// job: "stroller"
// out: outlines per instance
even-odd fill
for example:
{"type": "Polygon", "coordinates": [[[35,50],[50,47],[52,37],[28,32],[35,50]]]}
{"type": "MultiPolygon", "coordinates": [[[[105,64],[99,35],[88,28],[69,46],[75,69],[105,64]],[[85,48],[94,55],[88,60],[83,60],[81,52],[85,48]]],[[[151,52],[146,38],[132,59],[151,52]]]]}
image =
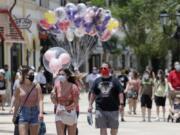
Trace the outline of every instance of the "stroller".
{"type": "Polygon", "coordinates": [[[169,113],[167,121],[169,122],[169,121],[173,122],[180,123],[180,94],[179,94],[175,96],[173,104],[173,107],[169,109],[169,112],[171,113],[169,113]]]}

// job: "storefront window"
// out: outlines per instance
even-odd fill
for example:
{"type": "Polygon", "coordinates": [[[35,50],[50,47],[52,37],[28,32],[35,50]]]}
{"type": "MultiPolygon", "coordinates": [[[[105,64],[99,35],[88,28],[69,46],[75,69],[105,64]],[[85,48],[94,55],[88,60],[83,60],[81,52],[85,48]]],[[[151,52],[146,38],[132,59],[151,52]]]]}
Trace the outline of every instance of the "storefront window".
{"type": "Polygon", "coordinates": [[[49,8],[49,0],[39,0],[40,7],[41,6],[45,8],[49,8]]]}
{"type": "Polygon", "coordinates": [[[11,66],[12,76],[14,77],[17,71],[20,66],[21,64],[22,66],[22,44],[18,43],[14,43],[11,49],[11,66]]]}

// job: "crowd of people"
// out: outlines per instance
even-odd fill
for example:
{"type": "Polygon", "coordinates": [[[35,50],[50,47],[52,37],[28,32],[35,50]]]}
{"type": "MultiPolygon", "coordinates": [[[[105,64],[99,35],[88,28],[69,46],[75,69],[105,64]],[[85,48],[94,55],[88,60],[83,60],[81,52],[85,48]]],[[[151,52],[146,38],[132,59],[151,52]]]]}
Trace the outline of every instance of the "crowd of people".
{"type": "MultiPolygon", "coordinates": [[[[151,111],[154,100],[156,107],[156,117],[155,121],[160,121],[160,109],[162,108],[162,121],[171,120],[176,122],[180,122],[180,62],[175,62],[173,70],[166,72],[160,69],[156,73],[148,66],[142,74],[133,69],[129,71],[127,70],[122,70],[116,73],[112,69],[108,63],[103,63],[99,69],[93,66],[92,72],[83,79],[78,70],[63,69],[59,71],[57,75],[53,80],[53,88],[50,96],[51,100],[54,105],[55,123],[58,135],[78,135],[78,128],[77,128],[79,112],[79,96],[82,89],[85,89],[88,94],[88,99],[89,104],[87,109],[89,113],[93,113],[93,104],[95,101],[95,124],[96,128],[100,129],[100,135],[107,135],[107,129],[111,128],[111,135],[117,135],[119,123],[119,116],[122,122],[126,122],[124,109],[128,104],[128,115],[137,115],[137,103],[140,102],[141,108],[142,122],[151,122],[151,111]],[[170,106],[168,118],[166,118],[166,102],[168,98],[170,106]],[[146,110],[147,112],[147,118],[146,115],[146,110]]],[[[44,68],[40,66],[36,74],[34,68],[27,66],[21,66],[17,72],[13,86],[13,95],[11,99],[11,75],[8,70],[8,66],[6,64],[5,69],[0,69],[0,101],[3,111],[4,109],[4,105],[10,105],[10,111],[13,112],[13,122],[15,125],[15,135],[27,135],[29,134],[34,135],[42,134],[46,131],[41,130],[45,112],[44,113],[43,96],[46,92],[46,87],[47,81],[44,75],[44,68]]]]}

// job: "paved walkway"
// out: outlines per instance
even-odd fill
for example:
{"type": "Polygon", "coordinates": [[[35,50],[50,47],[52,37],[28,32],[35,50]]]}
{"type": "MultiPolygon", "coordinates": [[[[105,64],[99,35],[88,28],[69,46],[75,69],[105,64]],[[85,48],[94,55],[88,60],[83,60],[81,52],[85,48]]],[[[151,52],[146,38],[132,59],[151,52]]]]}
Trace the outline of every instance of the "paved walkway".
{"type": "MultiPolygon", "coordinates": [[[[153,116],[152,121],[151,123],[145,122],[139,122],[141,121],[141,117],[140,108],[138,104],[137,115],[126,115],[126,118],[125,118],[127,122],[121,123],[120,124],[119,132],[118,135],[172,135],[180,135],[180,124],[163,122],[152,122],[155,118],[155,108],[153,108],[153,116]]],[[[80,116],[78,121],[79,135],[97,135],[99,134],[99,130],[95,129],[94,126],[89,126],[87,123],[87,119],[86,115],[87,115],[86,111],[88,106],[87,98],[87,94],[85,93],[81,93],[80,102],[80,109],[81,111],[80,116]]],[[[45,120],[47,128],[47,135],[56,135],[56,131],[54,121],[53,106],[51,102],[50,101],[49,95],[45,95],[45,111],[49,114],[45,115],[45,120]]],[[[13,135],[13,124],[11,123],[12,115],[11,116],[8,112],[9,107],[8,109],[7,107],[5,112],[0,111],[0,135],[13,135]]]]}

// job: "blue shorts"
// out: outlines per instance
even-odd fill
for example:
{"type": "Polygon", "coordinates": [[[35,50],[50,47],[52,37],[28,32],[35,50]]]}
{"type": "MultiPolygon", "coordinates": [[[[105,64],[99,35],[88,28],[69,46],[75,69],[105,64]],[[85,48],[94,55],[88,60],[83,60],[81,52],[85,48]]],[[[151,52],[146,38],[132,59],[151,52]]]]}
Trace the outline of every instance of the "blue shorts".
{"type": "Polygon", "coordinates": [[[27,107],[23,106],[19,116],[19,124],[25,123],[32,124],[38,124],[39,122],[38,118],[39,114],[39,108],[37,106],[31,107],[27,107]]]}

